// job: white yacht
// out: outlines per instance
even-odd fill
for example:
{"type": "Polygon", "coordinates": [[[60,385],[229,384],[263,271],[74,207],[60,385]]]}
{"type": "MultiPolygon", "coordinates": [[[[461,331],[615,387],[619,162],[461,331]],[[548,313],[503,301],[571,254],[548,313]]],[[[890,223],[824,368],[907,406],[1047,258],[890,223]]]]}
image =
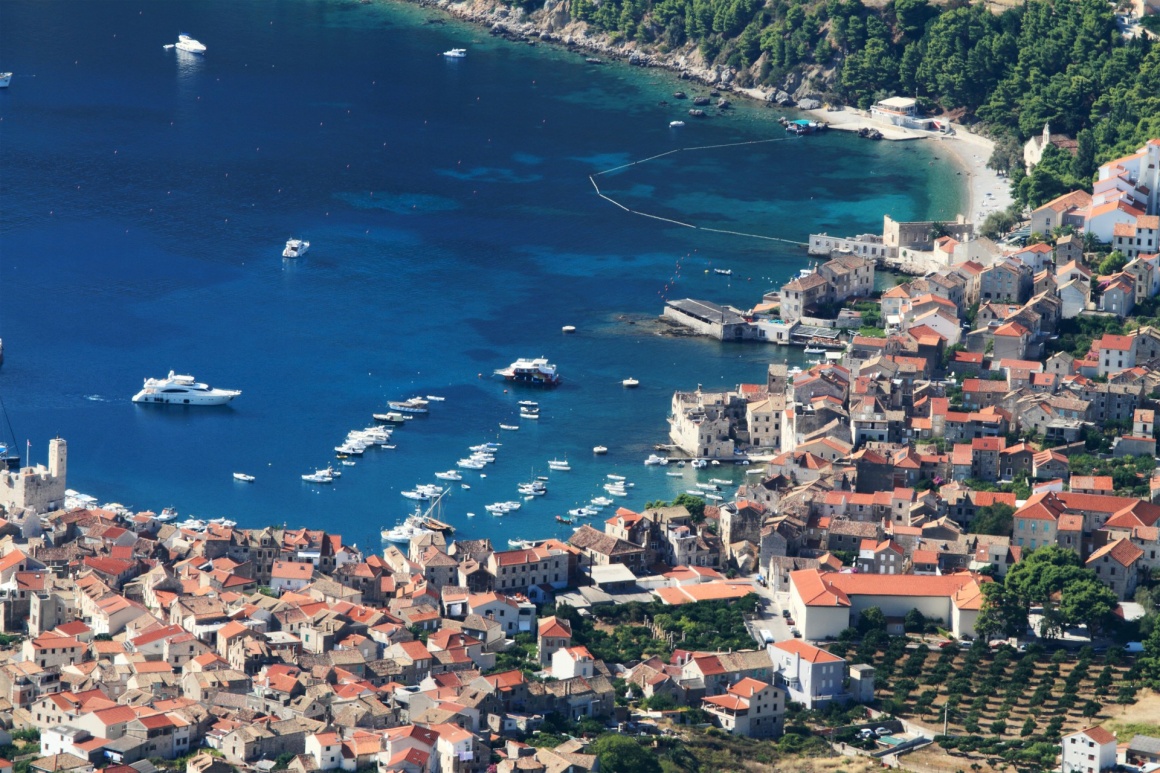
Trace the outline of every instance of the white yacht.
{"type": "Polygon", "coordinates": [[[414,516],[407,518],[403,523],[397,523],[394,528],[381,530],[381,536],[384,541],[394,543],[409,543],[412,537],[426,533],[431,531],[422,527],[418,516],[414,516]]]}
{"type": "Polygon", "coordinates": [[[0,73],[0,88],[6,88],[9,86],[13,73],[9,72],[0,73]]]}
{"type": "Polygon", "coordinates": [[[670,121],[669,126],[671,128],[678,128],[686,126],[684,121],[678,120],[670,121]]]}
{"type": "Polygon", "coordinates": [[[466,49],[460,48],[454,48],[447,51],[443,52],[443,56],[449,58],[465,58],[467,54],[466,49]]]}
{"type": "Polygon", "coordinates": [[[622,385],[626,388],[636,388],[641,383],[637,379],[630,377],[622,381],[622,385]]]}
{"type": "Polygon", "coordinates": [[[549,469],[555,471],[570,471],[571,469],[570,464],[565,460],[559,460],[553,459],[548,462],[549,469]]]}
{"type": "Polygon", "coordinates": [[[436,472],[433,476],[439,479],[444,480],[460,481],[464,476],[456,470],[450,470],[442,472],[436,472]]]}
{"type": "Polygon", "coordinates": [[[296,258],[300,257],[306,253],[310,246],[310,242],[292,238],[286,242],[285,248],[282,254],[283,258],[296,258]]]}
{"type": "Polygon", "coordinates": [[[593,448],[593,453],[596,455],[604,455],[608,453],[608,448],[602,445],[598,445],[593,448]]]}
{"type": "Polygon", "coordinates": [[[647,457],[643,464],[651,466],[656,465],[664,466],[670,462],[667,458],[659,456],[655,454],[650,454],[648,458],[647,457]]]}
{"type": "Polygon", "coordinates": [[[206,53],[206,46],[197,40],[183,33],[179,35],[175,48],[189,53],[202,54],[206,53]]]}
{"type": "Polygon", "coordinates": [[[255,476],[240,472],[236,472],[232,474],[234,479],[243,482],[254,482],[255,476]]]}
{"type": "Polygon", "coordinates": [[[237,390],[214,389],[203,383],[196,382],[192,375],[179,375],[171,370],[165,379],[145,379],[143,388],[131,400],[136,403],[160,404],[197,405],[207,406],[222,405],[231,401],[242,393],[237,390]]]}

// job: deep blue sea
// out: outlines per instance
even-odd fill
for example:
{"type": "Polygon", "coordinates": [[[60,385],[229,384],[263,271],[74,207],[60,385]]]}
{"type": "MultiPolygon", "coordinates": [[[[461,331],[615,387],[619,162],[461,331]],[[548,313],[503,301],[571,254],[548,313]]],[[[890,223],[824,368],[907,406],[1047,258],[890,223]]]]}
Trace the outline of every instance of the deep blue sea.
{"type": "MultiPolygon", "coordinates": [[[[587,67],[579,54],[498,40],[463,24],[427,25],[432,12],[401,4],[302,0],[173,0],[6,0],[0,4],[0,69],[16,73],[0,100],[0,391],[18,446],[32,440],[32,462],[44,462],[50,436],[69,440],[69,486],[110,502],[238,520],[244,527],[283,523],[333,529],[365,548],[378,548],[378,528],[404,517],[411,504],[397,493],[453,466],[469,444],[500,439],[500,460],[449,497],[442,514],[465,535],[498,539],[570,534],[552,518],[598,494],[606,473],[617,471],[637,483],[625,505],[674,496],[694,483],[641,464],[655,442],[665,441],[672,390],[764,380],[766,362],[803,356],[779,348],[660,337],[627,320],[659,315],[665,297],[694,296],[746,307],[808,263],[801,247],[689,229],[625,213],[595,195],[588,174],[672,149],[784,138],[776,109],[742,104],[725,117],[693,120],[671,92],[708,90],[664,73],[621,66],[587,67]],[[371,451],[330,488],[307,485],[298,476],[328,463],[347,430],[367,425],[386,400],[440,394],[447,400],[396,433],[397,451],[371,451]],[[149,408],[129,402],[143,380],[172,369],[244,394],[225,409],[149,408]],[[487,376],[520,356],[546,356],[561,367],[564,386],[535,396],[487,376]],[[550,458],[569,458],[572,472],[551,473],[550,494],[501,519],[486,515],[483,504],[516,497],[516,483],[544,473],[550,458]],[[539,398],[544,417],[500,436],[499,423],[516,421],[516,400],[539,398]],[[203,58],[162,49],[186,31],[209,47],[203,58]],[[313,242],[304,259],[283,261],[280,250],[291,235],[313,242]],[[438,55],[453,46],[470,50],[462,61],[438,55]],[[234,470],[257,475],[253,485],[234,482],[234,470]],[[619,383],[631,375],[643,385],[631,392],[619,383]]],[[[605,192],[635,209],[690,223],[798,240],[815,230],[843,233],[880,230],[883,212],[900,219],[954,216],[961,203],[964,178],[920,143],[873,143],[833,133],[788,141],[678,153],[599,178],[605,192]]],[[[699,476],[743,478],[743,468],[715,468],[699,476]]]]}

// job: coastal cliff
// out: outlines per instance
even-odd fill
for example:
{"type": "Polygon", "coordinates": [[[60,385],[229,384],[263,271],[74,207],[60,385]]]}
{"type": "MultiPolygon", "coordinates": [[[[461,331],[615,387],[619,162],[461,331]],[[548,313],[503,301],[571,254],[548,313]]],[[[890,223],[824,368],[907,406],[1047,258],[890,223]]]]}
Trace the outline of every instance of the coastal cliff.
{"type": "Polygon", "coordinates": [[[467,0],[463,2],[448,0],[417,0],[419,5],[438,9],[460,19],[488,29],[491,34],[519,41],[542,41],[560,45],[600,60],[621,60],[635,66],[664,68],[679,73],[681,77],[700,82],[718,89],[733,91],[758,99],[790,106],[802,100],[821,101],[822,94],[830,90],[835,82],[837,69],[813,65],[790,73],[779,87],[757,86],[760,73],[768,70],[764,55],[747,68],[708,62],[700,46],[690,42],[669,51],[662,46],[624,39],[619,35],[598,30],[586,22],[573,17],[569,10],[569,0],[549,0],[539,9],[529,12],[520,6],[511,6],[497,0],[467,0]]]}

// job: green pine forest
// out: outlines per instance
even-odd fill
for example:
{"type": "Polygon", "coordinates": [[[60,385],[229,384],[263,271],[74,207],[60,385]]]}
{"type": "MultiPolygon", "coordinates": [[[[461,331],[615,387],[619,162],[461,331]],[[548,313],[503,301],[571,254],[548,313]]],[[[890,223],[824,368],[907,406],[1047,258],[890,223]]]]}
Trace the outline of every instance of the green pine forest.
{"type": "MultiPolygon", "coordinates": [[[[777,87],[797,69],[833,71],[827,100],[865,108],[878,99],[894,95],[917,96],[928,111],[979,121],[999,145],[991,164],[1010,171],[1017,198],[1033,207],[1078,186],[1089,188],[1098,163],[1133,152],[1149,138],[1160,137],[1160,46],[1146,39],[1124,40],[1117,30],[1113,7],[1103,0],[1031,0],[998,14],[983,6],[955,0],[940,6],[921,0],[893,0],[876,9],[855,0],[568,0],[571,14],[620,41],[632,41],[664,53],[694,43],[708,63],[730,65],[741,71],[740,84],[777,87]],[[1041,132],[1047,121],[1055,132],[1078,139],[1078,156],[1050,148],[1029,180],[1021,172],[1021,143],[1041,132]]],[[[524,0],[539,7],[543,0],[524,0]]]]}

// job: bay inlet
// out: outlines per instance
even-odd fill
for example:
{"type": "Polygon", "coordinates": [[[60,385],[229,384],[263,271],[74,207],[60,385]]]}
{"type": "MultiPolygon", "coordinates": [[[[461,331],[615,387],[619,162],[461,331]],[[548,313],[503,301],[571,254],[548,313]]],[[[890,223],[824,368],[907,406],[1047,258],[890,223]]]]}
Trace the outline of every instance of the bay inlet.
{"type": "MultiPolygon", "coordinates": [[[[553,519],[599,495],[608,472],[637,483],[622,503],[629,508],[694,487],[698,473],[673,478],[642,461],[665,436],[672,390],[762,380],[767,362],[803,356],[783,349],[661,337],[631,320],[660,313],[664,298],[689,296],[730,303],[754,302],[806,264],[805,252],[790,245],[691,229],[626,214],[595,195],[587,175],[675,148],[783,138],[777,110],[737,101],[731,114],[672,128],[674,76],[620,65],[587,68],[576,53],[498,41],[465,24],[426,25],[427,11],[404,5],[303,0],[263,6],[214,0],[147,5],[71,0],[50,4],[12,0],[0,6],[0,49],[18,77],[0,99],[4,218],[0,222],[0,334],[6,347],[0,389],[18,447],[42,448],[57,433],[69,440],[69,487],[135,507],[233,519],[246,528],[283,523],[336,530],[365,549],[410,509],[401,493],[454,466],[470,444],[503,442],[497,462],[446,498],[442,516],[464,535],[497,541],[571,533],[553,519]],[[332,486],[311,486],[300,476],[334,461],[334,446],[392,401],[429,393],[447,398],[396,432],[394,451],[369,451],[332,486]],[[202,410],[132,405],[142,380],[171,370],[243,392],[229,407],[202,410]],[[520,356],[550,358],[564,377],[558,390],[532,392],[489,377],[520,356]],[[516,484],[547,475],[548,494],[501,518],[486,514],[483,504],[517,498],[516,484]],[[163,50],[181,29],[207,45],[204,57],[163,50]],[[311,241],[309,254],[286,262],[280,254],[290,236],[311,241]],[[519,421],[521,399],[538,400],[542,418],[519,421]],[[568,459],[570,471],[548,471],[550,459],[568,459]],[[466,47],[467,57],[449,61],[440,52],[466,47]],[[252,485],[232,480],[238,469],[256,476],[252,485]]],[[[676,154],[600,177],[601,190],[630,207],[682,222],[803,241],[809,232],[854,233],[880,229],[883,213],[905,220],[953,217],[964,199],[962,177],[921,143],[872,143],[831,132],[798,140],[676,154]]],[[[712,472],[742,478],[743,468],[712,472]]]]}

